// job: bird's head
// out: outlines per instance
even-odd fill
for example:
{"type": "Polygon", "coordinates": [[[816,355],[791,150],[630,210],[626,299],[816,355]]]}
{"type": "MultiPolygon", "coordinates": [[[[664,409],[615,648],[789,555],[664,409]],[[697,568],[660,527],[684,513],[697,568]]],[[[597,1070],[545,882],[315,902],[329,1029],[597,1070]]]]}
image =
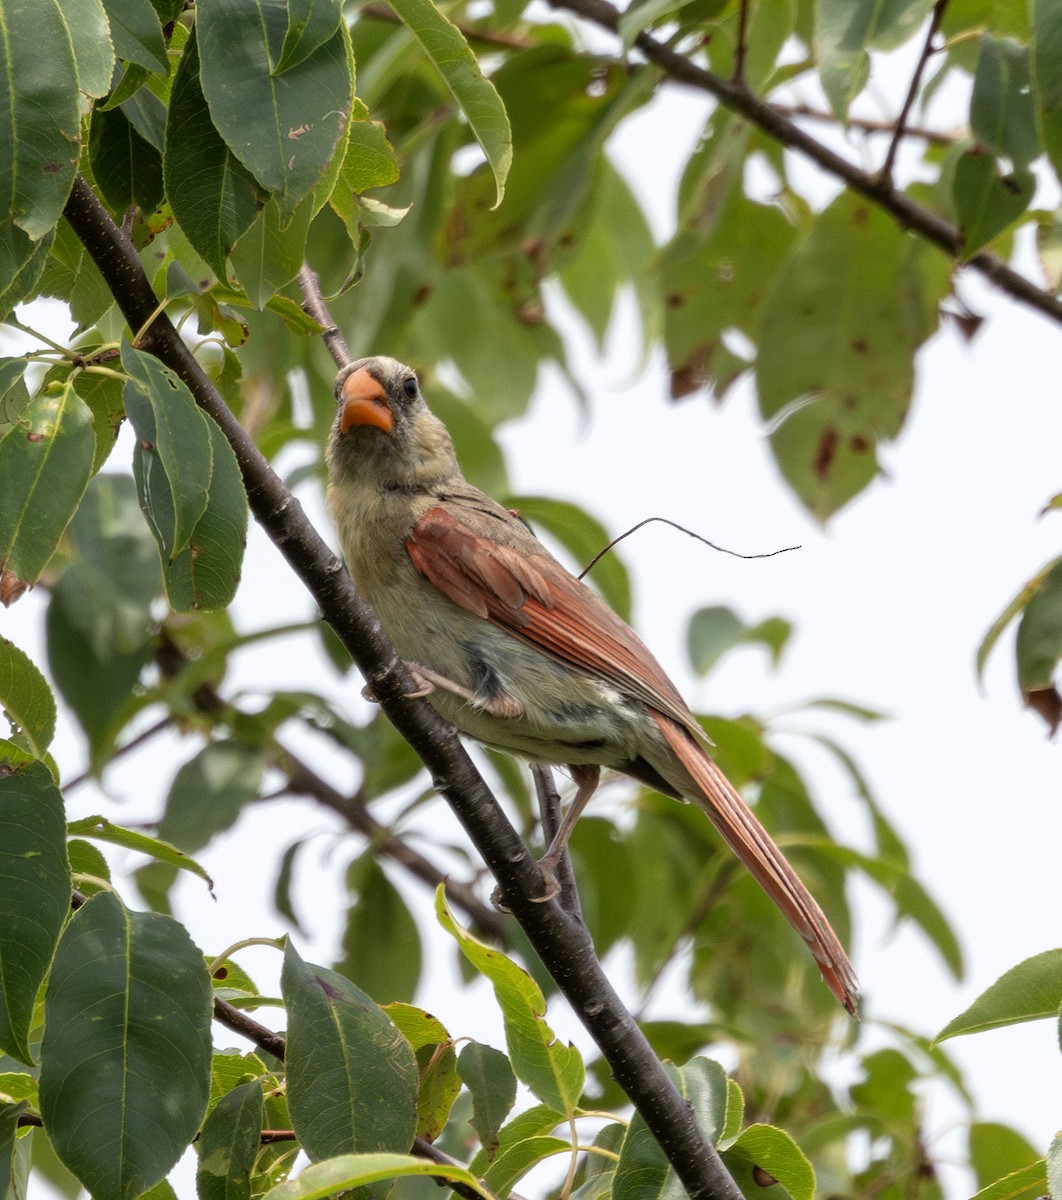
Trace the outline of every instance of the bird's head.
{"type": "Polygon", "coordinates": [[[417,488],[451,476],[458,471],[451,440],[443,424],[428,410],[420,390],[417,374],[409,367],[385,355],[359,359],[339,374],[334,391],[338,406],[328,445],[328,466],[333,479],[354,477],[382,485],[417,488]]]}

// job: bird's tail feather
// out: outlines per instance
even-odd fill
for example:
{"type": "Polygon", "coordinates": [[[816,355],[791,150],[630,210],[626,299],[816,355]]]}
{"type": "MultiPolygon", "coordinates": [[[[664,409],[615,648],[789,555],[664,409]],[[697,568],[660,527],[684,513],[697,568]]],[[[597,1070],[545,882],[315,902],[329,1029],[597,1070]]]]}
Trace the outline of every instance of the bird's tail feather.
{"type": "Polygon", "coordinates": [[[654,712],[653,716],[666,741],[694,782],[700,794],[689,797],[701,804],[723,838],[809,947],[831,992],[853,1017],[858,1014],[860,990],[854,971],[840,942],[819,906],[751,810],[708,754],[689,733],[663,714],[654,712]]]}

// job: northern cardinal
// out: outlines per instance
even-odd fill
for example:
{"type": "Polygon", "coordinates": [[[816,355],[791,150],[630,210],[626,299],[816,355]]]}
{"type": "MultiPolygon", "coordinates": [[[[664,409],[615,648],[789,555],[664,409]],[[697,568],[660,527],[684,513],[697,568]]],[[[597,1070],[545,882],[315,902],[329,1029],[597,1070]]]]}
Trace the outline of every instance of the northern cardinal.
{"type": "Polygon", "coordinates": [[[851,964],[824,914],[765,830],[710,756],[702,729],[666,674],[635,633],[595,593],[565,570],[517,516],[465,481],[447,429],[426,407],[414,370],[386,356],[361,359],[340,373],[336,386],[337,413],[328,444],[329,506],[353,580],[382,623],[423,694],[457,729],[486,744],[535,760],[568,766],[578,791],[540,865],[549,880],[576,820],[596,789],[602,766],[624,773],[670,796],[701,805],[723,838],[808,945],[830,990],[851,1014],[857,1012],[859,987],[851,964]]]}

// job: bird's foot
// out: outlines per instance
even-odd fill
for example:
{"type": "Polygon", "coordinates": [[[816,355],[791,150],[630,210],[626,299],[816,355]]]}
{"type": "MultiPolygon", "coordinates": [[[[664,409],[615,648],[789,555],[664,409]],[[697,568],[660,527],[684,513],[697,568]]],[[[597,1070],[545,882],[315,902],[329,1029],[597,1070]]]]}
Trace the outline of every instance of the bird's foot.
{"type": "Polygon", "coordinates": [[[487,696],[468,688],[429,668],[414,662],[405,662],[406,666],[417,685],[418,690],[407,694],[412,697],[428,695],[437,690],[443,690],[462,699],[472,707],[503,719],[514,719],[523,715],[524,707],[521,701],[510,693],[503,691],[487,696]]]}

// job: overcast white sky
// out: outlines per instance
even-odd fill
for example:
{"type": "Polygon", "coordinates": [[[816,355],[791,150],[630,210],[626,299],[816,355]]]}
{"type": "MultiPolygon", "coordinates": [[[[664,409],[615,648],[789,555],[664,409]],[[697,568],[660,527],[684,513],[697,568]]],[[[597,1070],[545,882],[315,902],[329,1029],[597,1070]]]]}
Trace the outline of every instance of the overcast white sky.
{"type": "MultiPolygon", "coordinates": [[[[916,398],[904,437],[883,452],[889,474],[823,530],[803,515],[773,468],[749,383],[737,387],[721,411],[699,396],[671,405],[661,360],[636,376],[629,334],[620,322],[603,365],[596,362],[577,328],[572,335],[591,403],[591,419],[581,420],[561,382],[547,376],[529,415],[501,432],[515,491],[571,496],[619,532],[649,515],[668,515],[724,545],[752,552],[801,542],[800,552],[751,563],[720,555],[658,525],[642,531],[622,547],[636,585],[636,624],[696,708],[729,713],[772,711],[814,696],[839,696],[890,712],[892,721],[868,728],[822,714],[791,720],[791,728],[831,732],[852,751],[913,850],[915,868],[959,931],[969,960],[967,982],[956,985],[918,935],[887,929],[887,907],[868,886],[855,890],[860,936],[853,955],[868,998],[868,1016],[933,1034],[1008,966],[1059,943],[1060,756],[1038,719],[1022,710],[1014,681],[1011,631],[990,663],[984,695],[976,684],[972,658],[986,628],[1026,578],[1059,551],[1062,519],[1036,517],[1044,502],[1062,487],[1057,329],[964,273],[961,293],[988,320],[972,347],[945,328],[920,355],[916,398]],[[696,607],[728,603],[749,621],[780,614],[796,622],[796,633],[778,673],[756,647],[731,656],[702,684],[685,667],[685,625],[696,607]]],[[[1043,1151],[1059,1125],[1062,1069],[1054,1026],[1045,1022],[950,1043],[979,1099],[982,1117],[1014,1123],[1043,1151]]],[[[244,936],[281,932],[268,900],[272,871],[234,879],[231,861],[284,845],[311,826],[333,832],[337,823],[304,807],[282,803],[261,808],[205,856],[219,883],[216,905],[192,882],[180,888],[193,934],[208,952],[244,936]]],[[[638,187],[662,179],[651,200],[658,225],[667,220],[669,179],[708,107],[687,94],[639,118],[616,151],[638,187]]],[[[311,616],[310,606],[276,553],[253,527],[237,620],[248,629],[311,616]]],[[[360,710],[355,680],[337,684],[305,637],[235,659],[234,679],[242,685],[323,689],[360,710]]],[[[811,773],[825,816],[842,840],[865,845],[865,820],[849,784],[823,753],[795,734],[778,743],[811,773]]],[[[189,758],[194,746],[169,740],[107,778],[132,821],[158,812],[170,774],[168,750],[189,758]]],[[[301,945],[306,954],[330,955],[342,900],[330,872],[305,872],[298,899],[318,937],[301,945]]],[[[445,953],[428,960],[439,973],[422,998],[458,1034],[501,1029],[489,1002],[469,1021],[468,997],[450,986],[445,953]]],[[[44,664],[40,598],[30,595],[0,617],[0,629],[44,664]]],[[[930,1132],[958,1159],[957,1108],[941,1088],[927,1097],[930,1132]]],[[[55,750],[66,777],[82,760],[81,738],[65,718],[55,750]]],[[[586,1042],[557,1001],[549,1014],[556,1029],[586,1042]]],[[[86,789],[71,798],[72,816],[94,812],[100,802],[86,789]]],[[[350,768],[333,755],[326,766],[340,784],[352,780],[350,768]]],[[[962,1195],[966,1177],[952,1173],[949,1194],[962,1195]]],[[[310,515],[327,526],[321,506],[307,493],[310,515]]]]}

